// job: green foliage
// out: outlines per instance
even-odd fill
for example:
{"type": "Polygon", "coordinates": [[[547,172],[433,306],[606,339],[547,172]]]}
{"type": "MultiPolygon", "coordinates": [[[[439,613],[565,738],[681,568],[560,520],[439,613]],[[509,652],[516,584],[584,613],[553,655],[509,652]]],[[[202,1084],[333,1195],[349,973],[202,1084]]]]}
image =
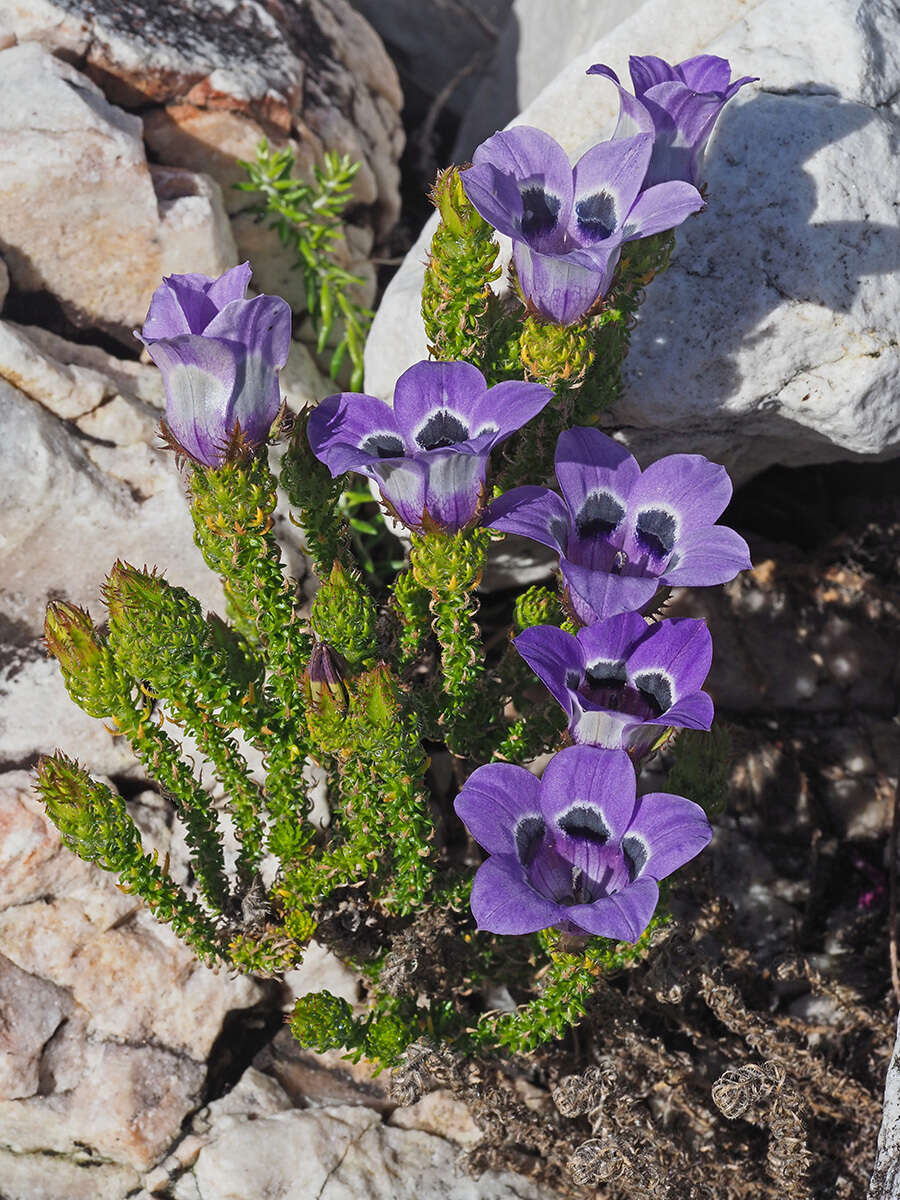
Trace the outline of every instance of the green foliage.
{"type": "Polygon", "coordinates": [[[431,357],[443,360],[465,360],[482,369],[485,365],[485,343],[491,323],[489,317],[493,295],[490,284],[501,276],[501,268],[494,264],[499,251],[492,228],[467,201],[457,168],[451,168],[438,175],[431,197],[442,217],[433,239],[423,285],[422,311],[431,357]]]}
{"type": "Polygon", "coordinates": [[[313,602],[311,624],[316,633],[333,647],[352,665],[369,662],[374,658],[377,614],[373,599],[365,587],[358,572],[347,570],[336,560],[328,577],[322,580],[313,602]]]}
{"type": "Polygon", "coordinates": [[[436,531],[413,535],[410,556],[411,575],[416,584],[431,595],[433,626],[441,648],[444,698],[440,720],[451,749],[461,753],[467,728],[481,719],[472,706],[483,673],[484,659],[480,633],[474,619],[476,602],[473,594],[483,572],[489,537],[487,531],[475,528],[450,535],[436,531]]]}
{"type": "Polygon", "coordinates": [[[219,932],[210,916],[178,887],[153,855],[143,855],[139,832],[118,794],[90,777],[75,761],[59,753],[40,760],[36,772],[36,786],[67,847],[87,861],[120,876],[120,886],[141,898],[159,920],[171,924],[175,932],[187,941],[201,960],[212,966],[222,955],[219,932]]]}
{"type": "Polygon", "coordinates": [[[351,290],[365,282],[334,260],[337,243],[345,239],[341,221],[351,198],[350,189],[361,164],[334,153],[325,153],[321,166],[314,167],[311,183],[294,178],[295,156],[291,148],[271,149],[265,139],[258,144],[256,162],[239,162],[249,179],[234,186],[239,190],[254,193],[261,197],[251,210],[276,233],[283,247],[294,254],[294,267],[302,272],[308,312],[318,335],[317,350],[322,354],[339,322],[340,334],[330,359],[330,375],[335,379],[346,355],[352,364],[351,389],[362,388],[364,347],[372,312],[353,299],[351,290]]]}
{"type": "Polygon", "coordinates": [[[529,588],[518,596],[515,601],[513,624],[517,632],[540,625],[547,624],[560,626],[563,619],[558,597],[544,586],[536,585],[529,588]]]}
{"type": "Polygon", "coordinates": [[[613,974],[639,962],[648,952],[654,931],[669,920],[661,904],[647,929],[634,944],[599,938],[586,939],[582,949],[566,949],[563,937],[554,930],[547,930],[541,937],[550,957],[550,963],[542,979],[539,995],[513,1012],[487,1013],[481,1018],[473,1035],[476,1044],[498,1045],[518,1053],[527,1053],[552,1040],[562,1037],[572,1027],[577,1025],[587,1012],[599,976],[613,974]]]}

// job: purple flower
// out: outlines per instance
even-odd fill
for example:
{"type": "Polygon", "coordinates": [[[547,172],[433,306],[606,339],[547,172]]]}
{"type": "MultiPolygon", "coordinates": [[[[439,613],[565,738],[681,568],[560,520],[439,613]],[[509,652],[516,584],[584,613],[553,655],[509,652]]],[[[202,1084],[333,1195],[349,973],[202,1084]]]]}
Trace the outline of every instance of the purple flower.
{"type": "Polygon", "coordinates": [[[731,82],[731,68],[728,60],[710,55],[700,55],[673,66],[656,56],[631,56],[629,66],[635,93],[634,97],[623,88],[616,73],[608,66],[597,64],[589,68],[587,73],[605,75],[619,87],[621,109],[614,139],[629,139],[637,133],[651,132],[654,137],[653,152],[643,187],[650,188],[665,181],[680,180],[697,185],[702,154],[721,109],[745,84],[756,81],[756,77],[747,77],[731,82]]]}
{"type": "Polygon", "coordinates": [[[324,399],[309,417],[308,436],[314,454],[328,466],[333,478],[351,469],[375,480],[387,505],[410,529],[437,527],[453,533],[474,521],[484,502],[487,462],[491,449],[542,410],[553,394],[540,384],[510,381],[488,388],[481,372],[467,362],[422,362],[412,365],[397,381],[392,407],[369,395],[344,392],[324,399]]]}
{"type": "Polygon", "coordinates": [[[165,426],[179,447],[191,458],[207,466],[220,466],[233,439],[253,444],[264,442],[281,406],[277,372],[287,359],[291,336],[291,311],[284,299],[266,295],[243,299],[252,271],[246,262],[214,280],[197,274],[167,276],[153,295],[143,330],[135,333],[146,345],[150,356],[162,372],[167,396],[165,426]]]}
{"type": "Polygon", "coordinates": [[[636,799],[636,775],[627,754],[584,746],[566,748],[551,759],[540,781],[524,768],[507,764],[489,764],[474,771],[455,800],[455,810],[473,837],[491,855],[476,872],[470,904],[480,930],[501,934],[524,934],[550,927],[634,942],[646,928],[658,902],[658,882],[698,854],[710,842],[711,830],[703,810],[687,798],[655,792],[636,799]]]}
{"type": "Polygon", "coordinates": [[[712,661],[712,641],[704,621],[691,619],[664,620],[650,627],[638,613],[623,613],[581,629],[576,637],[553,626],[537,626],[527,629],[513,641],[517,649],[569,716],[569,732],[574,742],[628,751],[634,759],[647,753],[668,727],[709,730],[713,716],[713,702],[701,688],[712,661]]]}
{"type": "Polygon", "coordinates": [[[637,611],[651,599],[659,586],[704,586],[726,582],[751,565],[746,542],[734,530],[714,524],[731,498],[732,485],[725,469],[700,455],[678,454],[662,458],[643,471],[625,448],[594,428],[576,427],[561,434],[556,447],[556,472],[563,498],[543,487],[527,486],[514,489],[490,504],[483,521],[488,527],[525,536],[557,550],[571,608],[584,625],[622,612],[637,611]]]}
{"type": "Polygon", "coordinates": [[[500,232],[513,238],[515,265],[524,296],[542,315],[564,326],[578,321],[608,289],[623,243],[672,228],[703,206],[703,199],[693,185],[680,181],[662,183],[642,191],[653,147],[653,134],[646,131],[634,137],[600,143],[586,152],[572,169],[565,151],[551,136],[536,128],[521,126],[495,134],[475,150],[472,166],[460,174],[467,196],[479,213],[500,232]]]}

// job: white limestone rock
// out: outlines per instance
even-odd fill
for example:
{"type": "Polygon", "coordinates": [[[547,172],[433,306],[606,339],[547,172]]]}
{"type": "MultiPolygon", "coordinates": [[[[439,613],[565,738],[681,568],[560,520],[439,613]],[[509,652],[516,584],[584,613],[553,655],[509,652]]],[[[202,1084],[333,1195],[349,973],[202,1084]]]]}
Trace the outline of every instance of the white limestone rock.
{"type": "Polygon", "coordinates": [[[47,1153],[19,1154],[0,1148],[0,1177],[3,1181],[3,1195],[9,1200],[85,1200],[120,1200],[134,1196],[140,1179],[138,1173],[130,1167],[101,1161],[92,1161],[85,1155],[80,1161],[47,1153]]]}
{"type": "Polygon", "coordinates": [[[372,1109],[345,1106],[305,1110],[289,1109],[264,1115],[231,1113],[220,1115],[213,1104],[207,1145],[201,1150],[191,1174],[175,1183],[175,1200],[245,1200],[249,1196],[265,1196],[270,1200],[394,1200],[548,1200],[550,1196],[530,1181],[510,1173],[485,1172],[476,1181],[457,1163],[458,1147],[444,1139],[418,1130],[406,1130],[384,1125],[372,1109]]]}
{"type": "MultiPolygon", "coordinates": [[[[253,160],[260,138],[294,149],[299,173],[307,176],[326,150],[346,154],[360,165],[351,190],[356,209],[347,230],[348,254],[355,270],[373,284],[373,269],[360,245],[388,232],[400,211],[398,161],[405,141],[400,117],[403,98],[394,67],[374,29],[344,0],[287,0],[274,6],[259,0],[190,0],[162,9],[151,0],[36,0],[26,5],[16,0],[0,0],[0,17],[20,42],[37,42],[101,82],[109,102],[140,113],[145,141],[156,162],[205,173],[220,186],[227,211],[233,215],[249,209],[254,197],[234,190],[233,184],[246,179],[238,160],[253,160]]],[[[280,272],[276,235],[261,239],[253,224],[244,218],[233,223],[240,256],[259,258],[257,285],[268,292],[280,272]]],[[[293,278],[287,297],[299,311],[306,306],[293,278]]]]}
{"type": "MultiPolygon", "coordinates": [[[[77,1154],[81,1149],[144,1172],[165,1157],[187,1114],[199,1101],[206,1074],[205,1061],[229,1011],[258,1004],[263,991],[253,979],[216,973],[200,965],[168,928],[157,924],[134,898],[119,891],[113,876],[79,860],[62,846],[59,833],[47,818],[26,771],[0,774],[0,1005],[4,1013],[4,1066],[0,1066],[0,1143],[20,1154],[77,1154]]],[[[183,877],[178,831],[166,826],[156,797],[150,807],[132,804],[134,818],[152,831],[146,843],[175,858],[175,875],[183,877]]],[[[35,1167],[34,1176],[48,1185],[55,1175],[35,1167]]]]}
{"type": "Polygon", "coordinates": [[[157,173],[161,191],[157,193],[143,146],[141,120],[110,104],[97,86],[71,66],[32,42],[0,51],[0,238],[13,284],[21,291],[47,291],[57,297],[68,316],[76,323],[103,327],[124,337],[143,319],[149,298],[164,273],[175,270],[217,275],[237,262],[237,253],[216,184],[184,173],[177,179],[172,172],[157,173]]]}
{"type": "MultiPolygon", "coordinates": [[[[607,62],[627,77],[627,54],[657,52],[675,61],[701,51],[725,55],[740,74],[760,75],[762,84],[744,89],[724,112],[707,160],[710,207],[681,228],[673,265],[648,290],[627,362],[624,398],[605,418],[644,462],[675,451],[700,452],[725,464],[740,482],[775,462],[796,465],[855,457],[890,457],[900,451],[900,351],[896,343],[896,313],[900,304],[900,247],[894,194],[882,166],[891,159],[900,121],[900,20],[877,0],[836,0],[823,10],[811,0],[794,0],[788,22],[780,0],[700,0],[685,22],[682,9],[663,0],[648,0],[574,60],[515,120],[553,133],[572,156],[613,129],[617,100],[615,89],[583,73],[592,62],[607,62]]],[[[433,222],[416,243],[382,301],[367,348],[367,389],[387,399],[400,372],[427,352],[418,306],[423,267],[433,222]]]]}

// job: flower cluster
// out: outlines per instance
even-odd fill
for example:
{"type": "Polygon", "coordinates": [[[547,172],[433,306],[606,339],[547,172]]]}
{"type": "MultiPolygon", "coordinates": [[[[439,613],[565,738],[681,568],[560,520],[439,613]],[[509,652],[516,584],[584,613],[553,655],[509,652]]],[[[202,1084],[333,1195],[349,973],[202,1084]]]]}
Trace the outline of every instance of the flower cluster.
{"type": "Polygon", "coordinates": [[[673,229],[705,204],[697,186],[700,157],[722,107],[750,78],[731,83],[728,61],[704,54],[673,67],[652,55],[630,59],[636,96],[625,91],[613,70],[598,63],[587,73],[607,75],[620,87],[620,118],[612,139],[590,148],[572,167],[563,148],[551,136],[536,128],[520,126],[495,134],[475,150],[472,166],[461,175],[468,199],[490,224],[513,240],[513,256],[520,287],[527,302],[546,319],[565,325],[580,321],[607,292],[624,243],[673,229]]]}
{"type": "MultiPolygon", "coordinates": [[[[461,839],[436,837],[426,746],[442,742],[460,765],[481,761],[455,796],[455,813],[487,854],[471,883],[471,908],[480,929],[500,935],[548,930],[634,942],[645,932],[659,900],[659,883],[699,853],[712,837],[706,811],[684,795],[638,792],[644,760],[681,730],[710,731],[714,706],[704,687],[712,660],[712,639],[702,620],[655,618],[671,587],[723,584],[751,564],[745,540],[719,522],[732,494],[727,472],[698,454],[672,454],[642,469],[625,447],[590,424],[619,393],[629,330],[647,282],[668,261],[674,228],[705,205],[698,187],[701,155],[720,108],[743,86],[724,61],[706,56],[672,66],[656,58],[631,59],[634,95],[604,66],[590,68],[618,86],[622,111],[615,135],[571,162],[544,131],[522,127],[497,133],[476,150],[471,167],[446,171],[436,194],[444,234],[435,238],[422,305],[435,359],[410,366],[397,381],[391,403],[359,391],[339,391],[296,420],[275,478],[265,447],[286,428],[279,379],[291,345],[292,311],[275,296],[246,297],[251,271],[245,262],[220,276],[171,275],[155,293],[139,337],[162,372],[166,393],[165,437],[186,461],[196,544],[225,589],[231,623],[204,614],[199,600],[161,577],[118,563],[107,581],[108,636],[80,609],[57,603],[48,615],[47,638],[73,698],[92,714],[113,721],[175,804],[186,827],[198,900],[143,853],[131,817],[76,765],[58,757],[42,767],[43,794],[69,845],[121,877],[208,960],[272,974],[294,966],[313,932],[340,953],[347,939],[331,918],[339,889],[353,890],[380,945],[413,929],[413,919],[453,910],[470,885],[461,839]],[[545,586],[516,602],[514,649],[488,668],[475,596],[492,538],[521,535],[552,549],[558,557],[558,596],[545,586]],[[378,489],[386,510],[410,531],[408,563],[377,562],[359,534],[380,535],[374,521],[350,518],[344,478],[353,472],[378,489]],[[303,525],[320,586],[305,618],[273,532],[279,482],[303,525]],[[192,738],[226,793],[240,848],[233,866],[226,862],[220,812],[170,732],[148,720],[147,698],[158,699],[192,738]],[[314,829],[299,763],[319,762],[329,782],[329,830],[314,829]],[[518,294],[495,296],[497,231],[512,238],[518,294]],[[534,706],[525,662],[553,697],[534,706]],[[258,750],[266,782],[257,782],[242,745],[258,750]],[[268,890],[258,875],[264,854],[278,864],[268,890]],[[542,779],[523,766],[550,751],[542,779]],[[557,487],[547,487],[554,448],[557,487]]],[[[318,1043],[362,1049],[389,1063],[441,1013],[442,1036],[471,1039],[470,1013],[443,997],[402,996],[391,954],[370,976],[376,1014],[363,1020],[320,999],[293,1026],[318,1043]]],[[[561,1014],[521,1020],[512,1040],[486,1019],[476,1037],[482,1044],[531,1046],[583,1012],[593,977],[585,967],[576,983],[548,939],[561,1014]]],[[[483,977],[482,952],[466,937],[451,994],[471,995],[483,977]]],[[[359,369],[361,349],[349,324],[343,334],[359,369]]],[[[676,788],[700,797],[687,771],[676,788]]]]}

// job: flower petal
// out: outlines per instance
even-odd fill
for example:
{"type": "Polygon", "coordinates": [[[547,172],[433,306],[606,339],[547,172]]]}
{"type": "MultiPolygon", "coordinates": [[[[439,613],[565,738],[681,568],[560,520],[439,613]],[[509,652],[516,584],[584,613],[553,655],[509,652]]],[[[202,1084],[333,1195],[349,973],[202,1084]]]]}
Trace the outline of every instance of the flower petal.
{"type": "Polygon", "coordinates": [[[575,744],[592,746],[612,750],[624,749],[630,744],[629,733],[634,726],[641,724],[640,718],[629,714],[603,709],[583,709],[577,696],[573,703],[574,713],[568,730],[575,744]]]}
{"type": "Polygon", "coordinates": [[[667,554],[689,532],[713,524],[723,512],[732,495],[732,484],[725,468],[697,454],[675,454],[663,458],[648,466],[632,489],[629,498],[628,531],[623,547],[630,558],[639,558],[647,549],[647,542],[655,537],[662,543],[655,550],[665,549],[667,554]],[[674,524],[666,528],[659,524],[662,518],[647,518],[647,513],[667,513],[674,524]]]}
{"type": "Polygon", "coordinates": [[[711,698],[705,691],[698,691],[680,697],[661,717],[646,721],[645,724],[702,730],[709,730],[714,718],[714,706],[711,698]]]}
{"type": "Polygon", "coordinates": [[[473,882],[470,905],[479,929],[498,934],[521,934],[535,932],[555,925],[564,917],[566,911],[559,905],[538,895],[527,881],[523,867],[515,856],[494,855],[480,866],[473,882]]]}
{"type": "Polygon", "coordinates": [[[589,244],[609,238],[622,226],[639,193],[650,162],[654,139],[652,133],[643,133],[633,137],[602,142],[588,150],[577,162],[574,169],[574,193],[572,233],[580,242],[589,244]]]}
{"type": "Polygon", "coordinates": [[[583,655],[585,668],[600,662],[621,663],[623,667],[633,650],[652,629],[636,611],[628,611],[608,619],[595,622],[579,630],[577,636],[583,655]]]}
{"type": "Polygon", "coordinates": [[[608,573],[572,563],[567,558],[562,558],[560,564],[564,581],[567,587],[571,603],[579,619],[586,624],[607,618],[623,612],[636,611],[645,605],[656,593],[659,580],[651,575],[638,575],[632,576],[608,573]]]}
{"type": "Polygon", "coordinates": [[[531,819],[543,820],[540,804],[541,783],[536,776],[523,767],[501,763],[492,763],[478,768],[471,774],[454,800],[454,810],[474,839],[489,853],[515,855],[521,847],[521,840],[528,832],[523,823],[531,819]]]}
{"type": "Polygon", "coordinates": [[[550,489],[534,486],[525,486],[513,489],[492,502],[486,509],[482,523],[486,527],[509,533],[514,533],[538,542],[558,552],[564,552],[569,526],[569,516],[563,501],[550,489]]]}
{"type": "Polygon", "coordinates": [[[252,275],[252,269],[249,262],[245,262],[227,271],[217,279],[209,283],[206,291],[209,298],[219,310],[231,301],[244,298],[252,275]]]}
{"type": "MultiPolygon", "coordinates": [[[[631,852],[639,876],[659,880],[664,878],[697,855],[710,841],[712,833],[706,814],[700,806],[683,797],[664,793],[650,793],[639,798],[627,835],[635,840],[631,852]]],[[[625,847],[629,848],[626,838],[625,847]]]]}
{"type": "Polygon", "coordinates": [[[656,134],[653,155],[645,183],[645,187],[671,180],[681,180],[696,183],[700,157],[721,109],[726,101],[724,97],[708,93],[697,93],[679,81],[661,83],[650,88],[641,99],[653,118],[656,134]]]}
{"type": "MultiPolygon", "coordinates": [[[[193,314],[198,328],[194,329],[189,318],[179,300],[179,288],[172,286],[172,280],[182,278],[175,276],[165,277],[163,282],[153,293],[145,321],[141,331],[135,331],[136,336],[148,346],[154,341],[164,338],[171,338],[192,332],[201,333],[206,323],[215,314],[216,308],[200,293],[199,305],[203,312],[193,314]]],[[[190,294],[188,294],[187,305],[191,309],[190,294]]]]}
{"type": "Polygon", "coordinates": [[[571,906],[565,910],[567,918],[581,929],[596,936],[603,936],[621,941],[636,942],[647,927],[657,906],[659,895],[658,885],[652,878],[646,877],[636,880],[614,895],[602,898],[590,904],[571,906]]]}
{"type": "Polygon", "coordinates": [[[543,316],[560,325],[570,325],[580,320],[609,286],[620,252],[619,238],[610,238],[607,242],[594,248],[589,260],[592,265],[586,265],[583,256],[541,253],[520,241],[514,243],[513,254],[516,270],[523,295],[543,316]]]}
{"type": "Polygon", "coordinates": [[[472,453],[452,448],[447,448],[416,456],[414,461],[421,462],[426,471],[425,509],[430,520],[449,532],[456,532],[471,522],[484,498],[487,463],[487,451],[472,453]]]}
{"type": "Polygon", "coordinates": [[[486,391],[472,406],[471,429],[473,437],[492,429],[496,431],[492,444],[496,444],[523,426],[543,409],[553,397],[553,391],[538,383],[509,380],[495,385],[486,391]]]}
{"type": "Polygon", "coordinates": [[[229,421],[235,389],[242,373],[244,352],[231,343],[192,334],[152,342],[147,352],[162,372],[166,394],[166,424],[178,443],[192,456],[207,465],[221,465],[224,449],[233,426],[229,421]]]}
{"type": "Polygon", "coordinates": [[[348,470],[355,470],[380,459],[402,457],[407,449],[390,406],[371,396],[359,393],[339,393],[323,399],[310,415],[307,428],[307,436],[313,452],[329,469],[334,478],[348,470]]]}
{"type": "Polygon", "coordinates": [[[418,529],[422,527],[425,510],[428,480],[428,467],[420,457],[387,459],[371,462],[363,469],[363,473],[376,481],[382,496],[401,522],[411,529],[418,529]]]}
{"type": "Polygon", "coordinates": [[[516,649],[571,718],[573,710],[573,694],[580,682],[584,665],[581,647],[574,636],[549,624],[526,629],[512,641],[516,649]],[[570,686],[569,679],[573,672],[577,678],[574,687],[570,686]]]}
{"type": "Polygon", "coordinates": [[[713,526],[694,530],[680,539],[674,555],[659,581],[668,586],[706,586],[728,582],[740,572],[752,566],[746,541],[736,531],[724,526],[713,526]]]}
{"type": "Polygon", "coordinates": [[[674,73],[690,88],[696,92],[725,93],[729,86],[731,75],[731,66],[729,60],[713,55],[701,54],[683,61],[675,66],[674,73]]]}
{"type": "Polygon", "coordinates": [[[402,432],[410,448],[418,451],[432,448],[415,439],[432,414],[444,412],[458,414],[465,426],[465,436],[456,440],[466,440],[470,436],[473,413],[487,391],[487,385],[483,375],[475,366],[465,362],[445,362],[421,361],[408,368],[399,378],[395,386],[393,405],[397,426],[402,432]]]}
{"type": "MultiPolygon", "coordinates": [[[[514,177],[486,160],[461,171],[460,178],[468,200],[482,217],[501,234],[514,239],[520,238],[524,206],[521,193],[514,177]]],[[[489,146],[493,139],[489,138],[479,149],[489,146]]]]}
{"type": "Polygon", "coordinates": [[[205,336],[232,340],[244,346],[249,354],[258,355],[266,366],[277,369],[285,365],[290,348],[292,317],[290,306],[280,296],[260,295],[250,300],[232,300],[216,314],[203,331],[205,336]]]}
{"type": "Polygon", "coordinates": [[[664,60],[656,56],[650,55],[643,56],[633,55],[629,57],[629,69],[636,96],[640,97],[649,88],[657,84],[677,79],[676,69],[664,60]]]}
{"type": "Polygon", "coordinates": [[[564,498],[573,518],[577,517],[589,495],[598,493],[610,496],[621,508],[624,517],[630,491],[640,477],[640,469],[636,461],[626,448],[598,430],[588,427],[575,427],[563,432],[558,439],[555,454],[555,471],[564,498]]]}
{"type": "Polygon", "coordinates": [[[511,236],[525,238],[537,248],[558,239],[559,232],[567,228],[571,210],[573,189],[572,170],[567,154],[555,139],[540,129],[523,125],[496,133],[477,148],[473,156],[473,169],[461,176],[469,198],[480,212],[479,202],[492,201],[504,209],[507,219],[512,216],[515,231],[511,236]],[[494,183],[493,196],[479,176],[474,179],[476,190],[482,189],[477,200],[467,184],[472,178],[474,170],[485,164],[513,180],[520,195],[522,205],[517,218],[510,210],[511,194],[494,183]]]}
{"type": "Polygon", "coordinates": [[[627,830],[635,807],[635,772],[627,754],[621,751],[600,749],[587,746],[566,747],[553,757],[544,772],[541,783],[541,807],[549,827],[556,832],[560,819],[580,808],[599,812],[607,829],[609,842],[617,842],[627,830]]]}
{"type": "Polygon", "coordinates": [[[693,184],[679,179],[673,179],[669,176],[670,181],[657,183],[643,192],[629,213],[625,222],[624,239],[628,241],[676,228],[689,216],[705,207],[705,203],[700,193],[693,184]]]}
{"type": "Polygon", "coordinates": [[[616,73],[610,68],[602,64],[594,64],[585,73],[606,76],[619,88],[620,106],[618,121],[613,136],[613,140],[633,137],[638,134],[654,134],[653,119],[645,105],[622,86],[616,73]]]}
{"type": "Polygon", "coordinates": [[[712,639],[704,620],[686,619],[663,620],[645,630],[645,635],[634,648],[627,661],[628,678],[636,687],[640,676],[655,672],[665,672],[671,684],[673,702],[700,690],[710,669],[713,651],[712,639]]]}

